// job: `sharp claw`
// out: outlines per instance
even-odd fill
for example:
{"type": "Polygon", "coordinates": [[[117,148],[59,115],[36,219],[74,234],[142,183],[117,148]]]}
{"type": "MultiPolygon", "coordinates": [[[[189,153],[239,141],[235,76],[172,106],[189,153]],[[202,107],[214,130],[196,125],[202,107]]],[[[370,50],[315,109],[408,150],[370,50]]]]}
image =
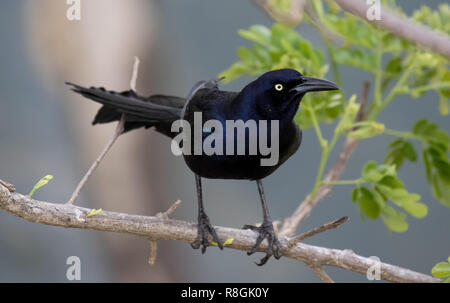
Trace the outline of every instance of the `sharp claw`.
{"type": "Polygon", "coordinates": [[[242,229],[251,229],[259,234],[255,244],[249,252],[247,252],[247,255],[251,255],[257,251],[263,240],[267,237],[268,241],[268,247],[266,251],[266,256],[261,259],[259,263],[255,262],[258,266],[262,266],[267,263],[271,256],[273,256],[277,259],[280,259],[282,255],[281,250],[281,245],[273,230],[273,226],[271,222],[265,222],[259,227],[249,225],[245,225],[242,229]]]}
{"type": "Polygon", "coordinates": [[[203,255],[206,251],[207,246],[204,244],[203,245],[201,251],[201,252],[203,255]]]}
{"type": "Polygon", "coordinates": [[[272,255],[268,254],[263,258],[261,259],[259,263],[255,262],[256,265],[261,266],[265,265],[270,258],[271,256],[272,255]]]}
{"type": "Polygon", "coordinates": [[[250,251],[246,254],[251,255],[255,253],[264,239],[265,237],[263,233],[260,233],[257,239],[255,244],[250,251]]]}
{"type": "Polygon", "coordinates": [[[196,240],[195,242],[191,243],[191,247],[194,249],[198,249],[200,247],[200,243],[196,240]]]}
{"type": "Polygon", "coordinates": [[[209,218],[206,216],[204,217],[199,218],[197,238],[192,244],[191,242],[191,247],[194,249],[199,249],[201,246],[201,251],[203,255],[206,251],[207,247],[209,246],[208,235],[209,233],[217,243],[219,248],[223,250],[223,244],[220,240],[211,224],[210,225],[209,218]]]}
{"type": "Polygon", "coordinates": [[[219,238],[214,228],[211,228],[210,231],[209,231],[217,243],[219,248],[222,250],[223,250],[223,244],[221,240],[219,238]]]}

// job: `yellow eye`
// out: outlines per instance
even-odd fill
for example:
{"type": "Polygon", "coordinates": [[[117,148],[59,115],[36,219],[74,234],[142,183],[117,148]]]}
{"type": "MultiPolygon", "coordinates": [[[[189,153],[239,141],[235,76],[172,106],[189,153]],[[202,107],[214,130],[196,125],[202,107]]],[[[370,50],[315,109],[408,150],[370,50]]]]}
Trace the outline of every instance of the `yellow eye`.
{"type": "Polygon", "coordinates": [[[281,84],[277,84],[276,83],[275,88],[277,91],[282,91],[283,89],[283,85],[281,84]]]}

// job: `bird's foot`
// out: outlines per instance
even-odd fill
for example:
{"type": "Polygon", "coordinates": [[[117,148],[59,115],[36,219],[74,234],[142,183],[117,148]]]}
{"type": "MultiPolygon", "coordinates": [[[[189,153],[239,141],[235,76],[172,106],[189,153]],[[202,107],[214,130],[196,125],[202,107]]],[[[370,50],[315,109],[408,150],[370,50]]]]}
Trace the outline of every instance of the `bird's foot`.
{"type": "Polygon", "coordinates": [[[249,252],[246,254],[251,255],[257,251],[263,240],[267,237],[268,241],[268,247],[266,251],[266,256],[260,260],[259,264],[255,262],[258,266],[262,266],[267,263],[267,262],[273,254],[276,259],[280,259],[282,254],[281,251],[281,245],[276,235],[271,221],[266,221],[260,226],[245,225],[242,229],[249,229],[259,234],[255,244],[249,252]]]}
{"type": "Polygon", "coordinates": [[[202,247],[201,251],[203,255],[206,251],[206,249],[209,245],[208,236],[209,233],[217,243],[218,247],[223,250],[223,244],[217,235],[217,234],[214,228],[211,224],[209,220],[209,218],[206,214],[202,214],[199,216],[198,223],[198,231],[197,238],[192,244],[191,242],[191,247],[195,249],[199,249],[201,245],[202,247]]]}

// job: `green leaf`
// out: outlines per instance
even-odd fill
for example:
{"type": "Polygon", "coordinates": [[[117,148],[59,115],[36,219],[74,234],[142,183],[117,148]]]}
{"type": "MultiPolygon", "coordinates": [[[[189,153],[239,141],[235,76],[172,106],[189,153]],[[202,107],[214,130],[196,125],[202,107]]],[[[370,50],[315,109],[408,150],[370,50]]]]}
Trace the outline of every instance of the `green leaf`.
{"type": "MultiPolygon", "coordinates": [[[[448,115],[450,110],[449,111],[450,104],[449,106],[449,101],[448,97],[444,96],[444,95],[441,90],[440,96],[439,111],[441,114],[442,115],[448,115]]],[[[449,91],[450,93],[450,90],[449,91]]]]}
{"type": "Polygon", "coordinates": [[[417,154],[412,144],[408,141],[404,139],[400,138],[395,140],[389,145],[390,151],[386,157],[384,162],[388,164],[395,165],[398,170],[401,167],[405,158],[412,162],[417,162],[417,154]]]}
{"type": "MultiPolygon", "coordinates": [[[[449,82],[450,84],[450,71],[448,70],[446,70],[443,74],[442,79],[441,77],[441,82],[446,83],[444,82],[449,82]]],[[[443,99],[449,98],[450,96],[450,89],[441,89],[440,91],[440,95],[441,95],[443,99]]]]}
{"type": "Polygon", "coordinates": [[[28,195],[31,197],[32,197],[35,192],[35,191],[44,186],[51,180],[53,179],[53,175],[46,175],[46,176],[39,180],[35,185],[31,191],[28,195]]]}
{"type": "Polygon", "coordinates": [[[386,226],[391,230],[395,232],[400,232],[398,233],[406,232],[408,229],[408,223],[403,219],[398,218],[400,217],[386,217],[388,218],[383,218],[383,220],[386,226]]]}
{"type": "Polygon", "coordinates": [[[436,277],[441,278],[449,277],[450,275],[450,263],[445,262],[441,262],[439,263],[438,263],[433,267],[431,271],[432,275],[436,277]]]}
{"type": "Polygon", "coordinates": [[[395,232],[406,232],[408,229],[408,224],[405,219],[406,219],[406,214],[397,211],[388,205],[383,211],[383,214],[382,218],[385,224],[388,228],[389,229],[395,232]]]}
{"type": "Polygon", "coordinates": [[[423,157],[426,178],[428,182],[432,187],[433,195],[444,205],[450,207],[450,161],[449,157],[450,137],[446,131],[439,129],[437,125],[426,120],[422,119],[416,123],[412,131],[422,138],[424,148],[422,153],[423,157]]]}
{"type": "Polygon", "coordinates": [[[403,188],[404,185],[402,181],[399,180],[396,176],[388,175],[384,177],[377,183],[380,185],[384,185],[393,189],[399,188],[403,188]]]}
{"type": "Polygon", "coordinates": [[[401,206],[412,216],[418,218],[422,218],[426,216],[428,212],[428,209],[426,205],[422,203],[414,202],[406,202],[401,206]]]}
{"type": "Polygon", "coordinates": [[[380,213],[380,208],[378,204],[375,200],[373,193],[368,189],[364,187],[360,187],[360,195],[359,199],[358,204],[360,208],[367,217],[374,220],[377,219],[380,213]]]}
{"type": "Polygon", "coordinates": [[[237,54],[242,61],[248,64],[252,64],[256,62],[257,60],[256,56],[255,56],[251,50],[245,47],[241,47],[237,49],[237,54]]]}
{"type": "Polygon", "coordinates": [[[399,77],[404,68],[403,65],[403,58],[400,56],[393,56],[388,62],[385,68],[385,72],[383,73],[382,86],[382,91],[385,91],[388,86],[391,82],[393,80],[399,77]]]}
{"type": "Polygon", "coordinates": [[[353,203],[357,202],[357,201],[359,198],[360,193],[360,189],[359,187],[355,187],[352,192],[352,201],[353,203]]]}
{"type": "Polygon", "coordinates": [[[432,191],[434,196],[444,205],[448,207],[450,207],[450,186],[449,186],[442,181],[437,175],[434,175],[432,179],[432,191]]]}
{"type": "Polygon", "coordinates": [[[404,203],[416,202],[421,199],[420,195],[408,193],[405,189],[401,188],[392,189],[392,188],[382,185],[378,184],[377,187],[388,199],[394,202],[401,207],[402,207],[404,203]]]}
{"type": "Polygon", "coordinates": [[[235,79],[246,73],[250,73],[250,67],[242,62],[236,62],[227,70],[219,74],[219,78],[224,78],[224,82],[226,83],[230,82],[235,79]]]}
{"type": "MultiPolygon", "coordinates": [[[[235,63],[227,70],[221,73],[219,76],[226,76],[225,81],[229,82],[245,74],[255,76],[267,71],[276,69],[287,68],[296,69],[307,75],[317,77],[323,77],[328,68],[325,64],[321,50],[312,46],[309,42],[301,37],[299,33],[285,25],[279,24],[274,24],[270,29],[261,25],[252,26],[249,30],[240,30],[239,34],[243,37],[255,43],[252,47],[240,47],[237,52],[240,61],[235,63]]],[[[322,98],[323,102],[327,102],[328,98],[322,98]]]]}
{"type": "Polygon", "coordinates": [[[417,121],[413,127],[413,133],[417,135],[421,134],[425,128],[428,124],[428,121],[426,119],[422,119],[418,121],[417,121]]]}
{"type": "Polygon", "coordinates": [[[376,57],[371,53],[366,50],[360,49],[361,48],[350,49],[344,46],[345,47],[339,47],[333,48],[333,55],[336,61],[341,64],[350,66],[369,71],[372,71],[376,69],[376,57]]]}
{"type": "Polygon", "coordinates": [[[372,192],[374,199],[374,200],[378,205],[380,209],[380,210],[385,208],[386,206],[386,199],[376,190],[372,191],[372,192]]]}
{"type": "Polygon", "coordinates": [[[271,34],[270,30],[266,27],[262,25],[252,25],[249,30],[240,30],[238,31],[239,35],[247,39],[255,42],[265,46],[269,46],[270,44],[270,38],[271,34]]]}
{"type": "Polygon", "coordinates": [[[450,136],[444,131],[439,129],[436,123],[430,122],[426,119],[422,119],[415,124],[413,128],[413,133],[420,137],[425,141],[431,143],[444,145],[447,148],[450,143],[450,136]]]}
{"type": "Polygon", "coordinates": [[[362,176],[365,181],[369,183],[376,183],[383,179],[386,176],[396,176],[396,173],[395,166],[383,165],[377,166],[376,162],[372,161],[369,161],[364,167],[362,171],[362,176]]]}

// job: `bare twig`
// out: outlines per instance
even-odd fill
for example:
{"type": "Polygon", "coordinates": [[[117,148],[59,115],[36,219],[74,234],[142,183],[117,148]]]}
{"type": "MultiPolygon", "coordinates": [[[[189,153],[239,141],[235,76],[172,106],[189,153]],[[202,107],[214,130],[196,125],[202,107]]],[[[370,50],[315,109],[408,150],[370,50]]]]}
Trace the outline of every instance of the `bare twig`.
{"type": "Polygon", "coordinates": [[[154,265],[157,255],[157,241],[153,240],[151,240],[149,241],[150,249],[150,254],[149,259],[148,261],[149,265],[154,265]]]}
{"type": "Polygon", "coordinates": [[[322,282],[327,283],[334,283],[334,282],[324,270],[320,267],[312,265],[309,265],[309,266],[320,279],[322,282]]]}
{"type": "MultiPolygon", "coordinates": [[[[85,185],[90,177],[96,169],[121,134],[123,133],[126,119],[125,114],[122,114],[120,119],[117,125],[114,133],[112,137],[107,144],[103,150],[91,166],[87,172],[81,180],[72,194],[67,204],[74,204],[80,193],[82,189],[85,185]]],[[[130,82],[130,89],[136,92],[136,85],[138,74],[140,60],[136,55],[134,58],[134,62],[132,76],[130,82]]]]}
{"type": "MultiPolygon", "coordinates": [[[[156,216],[156,217],[161,218],[165,220],[169,220],[170,219],[172,215],[179,206],[181,204],[181,200],[177,200],[168,210],[163,213],[159,212],[156,216]]],[[[157,255],[157,242],[154,238],[149,238],[150,242],[150,255],[148,263],[151,265],[154,265],[157,255]]]]}
{"type": "MultiPolygon", "coordinates": [[[[357,146],[359,140],[348,136],[342,148],[338,158],[332,168],[328,171],[323,180],[325,184],[319,187],[313,198],[308,195],[290,217],[286,218],[283,223],[283,226],[279,234],[286,236],[290,236],[294,235],[297,227],[306,217],[308,217],[315,205],[332,191],[333,185],[327,183],[338,180],[342,174],[349,158],[351,154],[357,146]]],[[[369,82],[364,82],[363,90],[361,98],[360,109],[357,117],[357,121],[362,121],[365,117],[365,112],[369,90],[369,82]]]]}
{"type": "Polygon", "coordinates": [[[327,223],[323,225],[310,230],[297,236],[289,240],[287,244],[287,248],[289,249],[293,247],[298,243],[310,237],[328,230],[337,228],[348,220],[348,216],[347,218],[346,216],[332,222],[327,223]]]}
{"type": "Polygon", "coordinates": [[[136,86],[138,75],[140,61],[138,57],[136,55],[134,58],[133,72],[132,75],[130,82],[130,89],[134,91],[136,91],[136,86]]]}
{"type": "Polygon", "coordinates": [[[11,184],[8,183],[1,180],[0,179],[0,184],[7,188],[10,192],[14,192],[16,191],[15,187],[11,184]]]}
{"type": "MultiPolygon", "coordinates": [[[[337,220],[330,222],[301,234],[291,239],[287,242],[286,247],[288,250],[297,245],[297,244],[305,239],[328,230],[337,228],[348,220],[348,217],[345,216],[337,220]]],[[[323,268],[315,264],[307,264],[320,279],[323,283],[335,283],[329,276],[323,269],[323,268]]]]}
{"type": "Polygon", "coordinates": [[[433,30],[404,17],[400,16],[389,9],[385,7],[381,7],[381,19],[371,21],[367,19],[368,4],[362,0],[333,0],[345,10],[366,20],[387,31],[391,32],[395,35],[410,41],[448,58],[450,58],[450,37],[444,33],[433,30]]]}
{"type": "MultiPolygon", "coordinates": [[[[104,211],[94,216],[86,218],[91,209],[65,204],[58,204],[34,200],[28,196],[17,193],[11,193],[7,188],[0,184],[0,209],[31,222],[55,226],[96,230],[136,235],[155,240],[172,240],[190,243],[197,238],[197,228],[196,224],[153,216],[142,216],[104,211]]],[[[302,243],[298,243],[289,250],[283,249],[284,256],[318,267],[333,266],[360,273],[365,275],[367,271],[373,264],[373,260],[357,255],[353,251],[333,249],[309,245],[302,243]]],[[[403,268],[385,263],[381,263],[381,279],[394,282],[439,282],[440,280],[427,275],[403,268]]],[[[223,241],[230,238],[235,240],[225,247],[247,251],[252,248],[256,240],[257,235],[253,231],[223,227],[215,227],[219,238],[223,241]]],[[[280,241],[284,249],[289,240],[287,237],[279,237],[280,241]]],[[[259,249],[261,252],[267,250],[267,241],[263,241],[259,249]]]]}
{"type": "Polygon", "coordinates": [[[87,172],[81,180],[74,191],[70,199],[66,204],[74,204],[80,193],[82,189],[85,185],[90,177],[101,162],[105,156],[111,148],[120,135],[123,133],[125,120],[125,115],[122,115],[120,120],[116,128],[113,136],[108,142],[104,149],[93,163],[87,172]]]}
{"type": "Polygon", "coordinates": [[[181,204],[181,200],[177,200],[174,204],[172,204],[170,208],[166,211],[163,213],[158,213],[157,216],[166,219],[170,219],[172,215],[179,206],[181,204]]]}

